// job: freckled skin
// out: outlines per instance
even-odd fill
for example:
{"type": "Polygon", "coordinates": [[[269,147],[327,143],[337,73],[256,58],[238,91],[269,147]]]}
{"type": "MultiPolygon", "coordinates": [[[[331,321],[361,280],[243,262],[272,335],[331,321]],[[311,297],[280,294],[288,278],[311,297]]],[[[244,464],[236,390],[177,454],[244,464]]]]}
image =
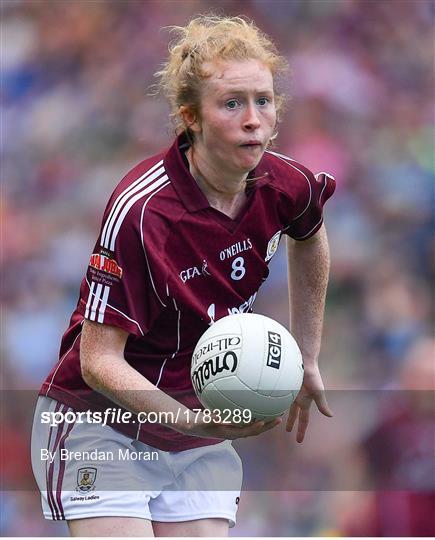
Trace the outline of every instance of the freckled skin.
{"type": "Polygon", "coordinates": [[[195,135],[194,147],[187,152],[191,172],[212,206],[231,217],[235,217],[246,201],[245,189],[248,173],[255,168],[261,159],[274,131],[276,123],[273,78],[269,68],[257,60],[206,63],[204,67],[211,75],[204,84],[201,94],[200,118],[196,118],[188,108],[181,108],[185,121],[195,135]],[[246,145],[251,141],[258,141],[258,145],[246,145]]]}
{"type": "Polygon", "coordinates": [[[311,403],[315,402],[320,412],[330,418],[333,414],[325,398],[323,381],[318,366],[318,358],[320,350],[324,310],[330,263],[329,249],[325,226],[323,224],[318,232],[311,238],[302,242],[288,239],[289,293],[291,330],[301,350],[304,363],[304,378],[302,388],[290,409],[286,429],[291,432],[297,420],[298,425],[296,438],[297,442],[303,442],[309,421],[309,414],[311,403]]]}
{"type": "Polygon", "coordinates": [[[274,131],[276,123],[276,112],[274,98],[273,78],[270,69],[256,59],[242,62],[215,63],[208,68],[214,73],[204,84],[201,97],[201,119],[191,127],[195,134],[195,153],[213,173],[215,166],[219,168],[220,183],[234,182],[243,178],[258,164],[274,131]],[[249,149],[240,145],[254,139],[261,141],[261,146],[249,149]]]}

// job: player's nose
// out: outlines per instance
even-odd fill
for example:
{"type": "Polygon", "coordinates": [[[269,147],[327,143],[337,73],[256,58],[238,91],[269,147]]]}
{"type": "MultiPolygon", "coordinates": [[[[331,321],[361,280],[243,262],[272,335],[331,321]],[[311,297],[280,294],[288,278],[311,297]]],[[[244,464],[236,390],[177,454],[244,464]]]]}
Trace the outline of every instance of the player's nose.
{"type": "Polygon", "coordinates": [[[259,128],[261,124],[256,108],[254,104],[250,103],[246,108],[245,113],[243,120],[243,126],[245,130],[251,131],[255,130],[259,128]]]}

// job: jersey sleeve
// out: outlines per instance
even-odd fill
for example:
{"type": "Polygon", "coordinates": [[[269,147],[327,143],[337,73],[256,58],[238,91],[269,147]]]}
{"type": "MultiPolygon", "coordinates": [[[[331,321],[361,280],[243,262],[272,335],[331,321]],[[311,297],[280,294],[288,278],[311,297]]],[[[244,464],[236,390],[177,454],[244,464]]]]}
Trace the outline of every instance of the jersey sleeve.
{"type": "Polygon", "coordinates": [[[335,190],[335,180],[333,176],[327,173],[323,172],[314,175],[309,171],[303,174],[305,180],[301,182],[301,186],[295,198],[295,206],[294,210],[295,216],[284,232],[296,240],[306,240],[315,234],[320,228],[323,222],[323,207],[325,203],[333,194],[335,190]]]}
{"type": "Polygon", "coordinates": [[[165,306],[165,286],[166,274],[163,250],[153,236],[153,225],[149,224],[149,235],[145,237],[143,231],[140,212],[131,211],[124,217],[121,212],[117,214],[109,206],[105,213],[100,235],[90,258],[86,276],[82,283],[81,292],[78,309],[86,319],[100,323],[115,326],[137,336],[142,336],[147,333],[165,306]],[[157,245],[159,249],[150,250],[150,243],[157,245]]]}

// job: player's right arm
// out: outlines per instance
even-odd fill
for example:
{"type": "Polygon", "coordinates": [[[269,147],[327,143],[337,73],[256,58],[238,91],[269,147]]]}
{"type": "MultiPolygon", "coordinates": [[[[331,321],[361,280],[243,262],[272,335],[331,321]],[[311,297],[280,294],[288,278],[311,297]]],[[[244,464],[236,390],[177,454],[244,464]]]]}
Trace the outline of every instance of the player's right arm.
{"type": "Polygon", "coordinates": [[[120,328],[85,320],[83,325],[80,360],[83,379],[91,388],[104,395],[122,407],[136,414],[143,412],[169,412],[167,426],[186,435],[225,439],[233,439],[258,435],[274,427],[280,423],[280,418],[266,423],[259,421],[247,426],[241,425],[230,425],[217,422],[204,422],[201,417],[195,418],[194,414],[182,404],[158,388],[131,366],[127,362],[124,357],[124,350],[129,334],[120,328]],[[173,423],[169,422],[171,417],[179,420],[173,423]]]}

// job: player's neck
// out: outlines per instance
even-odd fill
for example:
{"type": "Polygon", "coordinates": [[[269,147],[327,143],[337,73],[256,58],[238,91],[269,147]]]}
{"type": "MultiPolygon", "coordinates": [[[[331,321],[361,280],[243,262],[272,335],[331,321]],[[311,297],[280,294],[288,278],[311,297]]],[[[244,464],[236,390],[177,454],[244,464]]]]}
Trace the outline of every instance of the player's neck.
{"type": "Polygon", "coordinates": [[[202,157],[201,153],[191,146],[186,153],[189,164],[190,171],[199,186],[208,198],[209,195],[219,199],[230,201],[235,198],[238,199],[245,192],[246,184],[246,179],[249,173],[243,173],[239,176],[233,175],[226,175],[222,167],[215,167],[214,164],[202,157]]]}
{"type": "Polygon", "coordinates": [[[225,181],[224,176],[214,173],[212,166],[207,165],[205,160],[199,160],[201,164],[198,164],[198,157],[190,147],[186,154],[189,164],[191,174],[209,202],[210,206],[218,210],[233,219],[236,218],[247,199],[245,192],[247,175],[239,179],[233,179],[225,181]]]}

